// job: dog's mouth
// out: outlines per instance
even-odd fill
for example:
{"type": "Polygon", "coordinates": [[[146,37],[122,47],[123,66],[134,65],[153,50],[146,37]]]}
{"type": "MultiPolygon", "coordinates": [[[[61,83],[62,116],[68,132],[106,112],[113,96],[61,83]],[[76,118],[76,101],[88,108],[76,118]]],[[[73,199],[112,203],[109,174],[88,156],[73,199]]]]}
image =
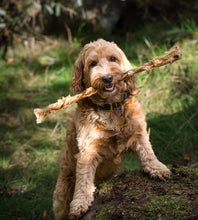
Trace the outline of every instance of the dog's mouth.
{"type": "Polygon", "coordinates": [[[114,84],[110,84],[106,86],[103,88],[103,91],[108,92],[113,92],[115,89],[115,85],[114,84]]]}

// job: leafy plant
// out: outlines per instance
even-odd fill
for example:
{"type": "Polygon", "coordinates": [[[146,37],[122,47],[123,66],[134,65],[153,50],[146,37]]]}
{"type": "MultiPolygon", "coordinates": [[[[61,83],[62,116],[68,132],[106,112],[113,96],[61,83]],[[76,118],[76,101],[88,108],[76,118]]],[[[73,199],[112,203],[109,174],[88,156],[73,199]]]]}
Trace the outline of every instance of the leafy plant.
{"type": "Polygon", "coordinates": [[[18,33],[22,33],[23,31],[27,31],[32,34],[36,36],[38,32],[44,32],[45,30],[46,19],[48,16],[52,16],[59,17],[63,14],[68,15],[71,19],[76,13],[75,11],[70,5],[68,1],[65,5],[59,2],[56,2],[52,0],[48,0],[38,1],[30,0],[26,1],[20,0],[11,0],[9,1],[3,0],[0,6],[0,41],[3,48],[3,53],[2,55],[4,59],[9,45],[13,45],[14,34],[18,33]]]}

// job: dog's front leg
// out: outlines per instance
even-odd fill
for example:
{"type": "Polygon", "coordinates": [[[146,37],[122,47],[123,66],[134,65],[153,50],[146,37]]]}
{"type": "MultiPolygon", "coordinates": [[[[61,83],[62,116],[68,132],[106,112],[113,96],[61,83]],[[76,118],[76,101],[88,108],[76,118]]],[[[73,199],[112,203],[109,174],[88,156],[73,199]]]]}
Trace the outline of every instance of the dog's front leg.
{"type": "Polygon", "coordinates": [[[75,191],[74,194],[72,202],[70,204],[70,217],[79,217],[88,210],[89,207],[94,199],[94,195],[93,194],[95,190],[94,182],[96,169],[99,163],[100,159],[99,155],[89,146],[89,150],[87,151],[80,152],[77,156],[76,175],[75,191]]]}
{"type": "Polygon", "coordinates": [[[138,158],[138,159],[140,162],[141,166],[145,172],[150,174],[151,177],[155,178],[159,178],[163,180],[165,178],[170,176],[171,172],[165,165],[158,160],[154,153],[151,145],[149,140],[149,136],[145,130],[140,136],[139,134],[139,137],[136,142],[135,140],[133,143],[132,149],[138,158]]]}

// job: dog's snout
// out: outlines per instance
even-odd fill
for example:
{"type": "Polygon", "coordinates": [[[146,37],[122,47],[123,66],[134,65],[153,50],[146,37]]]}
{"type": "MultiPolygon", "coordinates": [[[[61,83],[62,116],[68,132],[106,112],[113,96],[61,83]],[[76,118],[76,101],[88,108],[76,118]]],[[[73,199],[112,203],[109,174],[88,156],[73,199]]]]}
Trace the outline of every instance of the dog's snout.
{"type": "Polygon", "coordinates": [[[106,75],[102,77],[103,82],[107,84],[112,82],[113,80],[113,75],[109,74],[106,74],[106,75]]]}

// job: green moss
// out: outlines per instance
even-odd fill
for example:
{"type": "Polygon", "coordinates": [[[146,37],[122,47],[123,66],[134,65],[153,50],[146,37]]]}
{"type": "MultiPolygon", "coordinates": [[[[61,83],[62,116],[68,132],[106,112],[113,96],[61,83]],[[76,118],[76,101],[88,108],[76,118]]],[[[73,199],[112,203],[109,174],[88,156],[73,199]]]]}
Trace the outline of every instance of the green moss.
{"type": "Polygon", "coordinates": [[[130,217],[133,218],[137,218],[140,214],[140,216],[144,216],[153,219],[181,219],[185,216],[187,216],[190,211],[190,209],[188,205],[187,206],[187,201],[185,200],[181,197],[176,197],[168,195],[164,195],[166,196],[159,196],[153,199],[152,199],[145,204],[143,205],[138,205],[136,204],[132,205],[132,209],[130,213],[130,217]]]}
{"type": "Polygon", "coordinates": [[[150,217],[154,218],[158,217],[163,216],[163,218],[172,218],[172,219],[176,218],[180,218],[187,214],[189,211],[189,207],[185,205],[188,203],[181,197],[176,197],[168,195],[164,195],[166,196],[161,196],[151,200],[148,204],[144,206],[145,210],[145,215],[150,217]]]}
{"type": "Polygon", "coordinates": [[[124,194],[124,196],[128,197],[132,200],[137,200],[142,194],[143,193],[139,190],[134,190],[136,191],[132,190],[130,191],[126,191],[124,194]]]}
{"type": "Polygon", "coordinates": [[[96,220],[113,219],[111,220],[115,219],[116,220],[118,215],[119,215],[118,209],[115,206],[111,205],[105,205],[99,212],[96,218],[96,220]]]}
{"type": "Polygon", "coordinates": [[[191,169],[187,167],[183,166],[178,167],[177,169],[173,169],[173,173],[175,171],[181,175],[185,177],[186,176],[193,175],[198,172],[198,168],[191,169]]]}
{"type": "Polygon", "coordinates": [[[178,168],[172,168],[172,177],[166,181],[152,180],[146,175],[142,175],[142,172],[138,171],[128,171],[123,173],[112,180],[103,184],[97,196],[103,201],[103,208],[99,211],[96,219],[103,219],[107,220],[114,219],[140,219],[144,218],[149,219],[184,219],[189,216],[194,217],[197,215],[193,211],[194,201],[196,201],[198,191],[196,186],[197,182],[197,169],[192,169],[185,167],[180,167],[178,168]]]}
{"type": "Polygon", "coordinates": [[[113,181],[109,181],[107,182],[103,182],[105,183],[101,184],[99,188],[96,192],[99,196],[102,196],[107,194],[109,194],[107,193],[111,191],[114,184],[113,181]]]}

